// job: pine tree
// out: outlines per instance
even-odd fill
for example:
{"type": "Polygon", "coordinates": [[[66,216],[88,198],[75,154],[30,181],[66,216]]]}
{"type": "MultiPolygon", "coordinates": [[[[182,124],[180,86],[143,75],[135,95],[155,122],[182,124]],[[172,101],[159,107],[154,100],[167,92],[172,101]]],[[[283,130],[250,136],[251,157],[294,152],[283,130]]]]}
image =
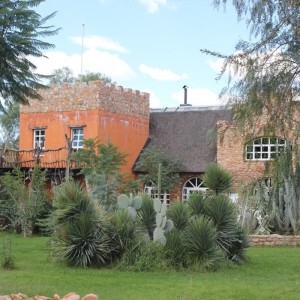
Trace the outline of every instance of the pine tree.
{"type": "Polygon", "coordinates": [[[39,39],[40,37],[45,38],[56,34],[59,29],[55,29],[51,26],[46,25],[47,21],[55,15],[55,12],[43,18],[36,12],[32,10],[45,0],[1,0],[0,5],[0,94],[0,98],[7,103],[13,102],[13,101],[27,105],[29,98],[40,99],[40,95],[37,93],[36,88],[41,88],[46,87],[39,81],[46,76],[35,73],[36,67],[30,60],[30,56],[37,57],[43,57],[42,51],[55,47],[54,45],[39,39]]]}

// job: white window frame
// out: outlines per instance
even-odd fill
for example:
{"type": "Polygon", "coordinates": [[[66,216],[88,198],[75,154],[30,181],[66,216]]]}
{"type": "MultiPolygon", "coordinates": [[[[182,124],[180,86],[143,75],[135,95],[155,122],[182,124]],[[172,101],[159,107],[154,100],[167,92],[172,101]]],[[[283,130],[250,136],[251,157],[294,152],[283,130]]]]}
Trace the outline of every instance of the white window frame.
{"type": "MultiPolygon", "coordinates": [[[[144,186],[144,193],[148,194],[151,198],[152,199],[154,199],[158,197],[158,195],[156,187],[152,181],[144,186]]],[[[168,206],[170,203],[170,193],[166,192],[162,193],[161,193],[160,197],[161,203],[165,203],[168,206]]]]}
{"type": "Polygon", "coordinates": [[[76,150],[82,149],[83,148],[84,132],[83,127],[73,127],[75,128],[71,128],[71,132],[72,148],[76,150]],[[79,132],[79,133],[77,132],[78,130],[79,132]]]}
{"type": "Polygon", "coordinates": [[[187,202],[190,196],[193,192],[197,192],[200,191],[205,192],[209,190],[207,189],[209,188],[205,187],[203,180],[198,177],[192,177],[185,182],[182,189],[182,200],[183,202],[187,202]]]}
{"type": "Polygon", "coordinates": [[[38,147],[41,149],[45,149],[45,129],[43,128],[39,129],[33,129],[33,149],[34,149],[38,147]]]}
{"type": "Polygon", "coordinates": [[[254,140],[250,143],[246,144],[245,149],[245,160],[249,160],[254,161],[252,160],[263,161],[270,160],[276,158],[287,146],[288,142],[284,139],[276,137],[261,137],[254,140]]]}

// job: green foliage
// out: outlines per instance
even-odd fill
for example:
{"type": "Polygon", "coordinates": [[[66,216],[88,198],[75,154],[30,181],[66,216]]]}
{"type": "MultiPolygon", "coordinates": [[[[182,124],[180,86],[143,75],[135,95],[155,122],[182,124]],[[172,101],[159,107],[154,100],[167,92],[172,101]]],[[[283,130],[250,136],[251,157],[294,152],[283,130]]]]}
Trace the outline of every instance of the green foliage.
{"type": "Polygon", "coordinates": [[[122,255],[126,250],[130,248],[132,244],[135,237],[136,229],[136,225],[134,221],[131,216],[130,216],[126,210],[118,210],[112,215],[111,226],[111,231],[113,235],[112,237],[113,251],[118,257],[122,255]]]}
{"type": "Polygon", "coordinates": [[[91,72],[87,72],[84,74],[80,75],[77,77],[75,77],[72,70],[68,67],[62,67],[62,68],[54,70],[52,74],[50,79],[49,84],[53,84],[58,85],[64,83],[62,82],[67,82],[72,83],[81,81],[82,82],[88,83],[90,81],[100,80],[106,83],[112,83],[112,79],[103,74],[98,72],[97,73],[91,72]]]}
{"type": "Polygon", "coordinates": [[[47,216],[51,208],[49,199],[46,191],[45,190],[45,173],[37,164],[30,175],[30,182],[27,187],[25,184],[24,175],[20,169],[15,169],[10,173],[6,173],[2,180],[3,190],[5,199],[1,200],[2,214],[5,218],[7,218],[16,230],[20,226],[24,236],[32,234],[34,230],[39,230],[38,224],[40,219],[47,216]]]}
{"type": "Polygon", "coordinates": [[[178,201],[175,202],[170,204],[170,205],[167,211],[167,217],[173,222],[174,226],[177,230],[183,230],[186,226],[188,222],[190,216],[188,207],[185,203],[178,201]]]}
{"type": "Polygon", "coordinates": [[[153,234],[155,227],[156,223],[156,213],[153,206],[153,200],[146,194],[142,194],[142,206],[141,208],[138,212],[138,216],[139,224],[140,222],[142,228],[146,230],[150,239],[153,239],[153,234]]]}
{"type": "Polygon", "coordinates": [[[77,267],[99,267],[110,262],[113,248],[111,242],[108,219],[105,209],[97,202],[90,199],[85,191],[77,184],[73,182],[67,182],[56,188],[54,195],[55,210],[50,217],[50,221],[52,228],[50,255],[54,260],[63,260],[69,265],[77,267]]]}
{"type": "Polygon", "coordinates": [[[125,163],[126,154],[119,151],[117,147],[108,141],[107,144],[100,144],[96,138],[94,139],[89,139],[84,141],[84,148],[72,154],[71,161],[77,164],[81,169],[80,173],[85,176],[86,186],[90,197],[100,202],[105,206],[108,211],[112,211],[117,208],[117,202],[116,195],[119,185],[123,182],[121,174],[119,174],[120,169],[125,163]]]}
{"type": "Polygon", "coordinates": [[[0,114],[0,121],[2,132],[2,140],[6,143],[8,147],[12,148],[17,149],[19,145],[19,104],[17,103],[8,103],[7,106],[3,106],[3,110],[4,110],[2,114],[0,114]]]}
{"type": "Polygon", "coordinates": [[[130,249],[125,252],[118,266],[121,269],[126,270],[139,271],[137,272],[146,271],[161,271],[167,269],[167,265],[164,254],[164,250],[163,246],[158,243],[153,243],[146,239],[142,237],[137,239],[130,249]]]}
{"type": "Polygon", "coordinates": [[[203,192],[199,191],[200,192],[195,192],[190,196],[188,201],[187,204],[190,211],[190,213],[193,217],[195,215],[198,216],[204,214],[205,214],[205,205],[206,199],[203,192]]]}
{"type": "Polygon", "coordinates": [[[3,239],[2,250],[2,260],[1,265],[3,269],[9,270],[13,270],[16,268],[15,261],[13,254],[12,247],[12,243],[11,239],[7,238],[5,238],[3,239]]]}
{"type": "MultiPolygon", "coordinates": [[[[0,89],[0,95],[7,103],[18,102],[16,103],[28,104],[28,98],[41,99],[40,95],[37,93],[36,88],[46,87],[39,81],[46,77],[35,72],[36,66],[29,60],[29,56],[38,57],[43,57],[42,51],[55,47],[54,45],[38,39],[54,35],[58,32],[58,29],[53,29],[53,26],[46,25],[47,21],[53,17],[55,12],[43,18],[33,9],[45,0],[26,0],[21,1],[13,0],[2,0],[0,6],[0,22],[1,26],[0,53],[0,68],[1,72],[0,89]]],[[[2,103],[0,106],[2,109],[2,103]]]]}
{"type": "Polygon", "coordinates": [[[218,194],[224,192],[230,188],[232,183],[232,177],[227,171],[223,169],[218,165],[213,163],[209,165],[206,171],[203,179],[205,183],[206,186],[216,194],[218,194]]]}
{"type": "MultiPolygon", "coordinates": [[[[299,29],[300,9],[300,1],[262,0],[232,1],[239,19],[245,21],[250,30],[250,34],[254,36],[254,41],[239,41],[233,54],[227,55],[208,50],[202,50],[202,52],[224,59],[224,65],[219,77],[229,74],[229,83],[220,94],[230,96],[230,102],[234,105],[235,113],[235,120],[241,130],[254,128],[257,117],[267,113],[267,119],[264,126],[259,127],[260,131],[278,129],[290,133],[290,128],[296,136],[299,131],[299,123],[296,118],[291,117],[295,110],[299,110],[299,105],[294,101],[299,99],[300,91],[299,87],[300,61],[299,51],[300,47],[300,33],[299,29]]],[[[217,7],[230,1],[224,0],[213,0],[217,7]]]]}
{"type": "Polygon", "coordinates": [[[223,255],[221,250],[217,245],[217,231],[215,226],[213,222],[208,218],[204,216],[194,216],[189,222],[185,230],[184,229],[183,242],[184,248],[187,254],[188,265],[209,268],[213,268],[223,260],[223,255]]]}
{"type": "Polygon", "coordinates": [[[158,184],[158,171],[159,165],[161,162],[161,190],[166,191],[170,190],[178,181],[179,177],[178,173],[180,165],[179,161],[169,156],[165,153],[159,149],[154,147],[148,147],[141,153],[139,163],[138,161],[137,168],[146,173],[140,176],[141,181],[145,184],[152,182],[157,188],[158,184]]]}

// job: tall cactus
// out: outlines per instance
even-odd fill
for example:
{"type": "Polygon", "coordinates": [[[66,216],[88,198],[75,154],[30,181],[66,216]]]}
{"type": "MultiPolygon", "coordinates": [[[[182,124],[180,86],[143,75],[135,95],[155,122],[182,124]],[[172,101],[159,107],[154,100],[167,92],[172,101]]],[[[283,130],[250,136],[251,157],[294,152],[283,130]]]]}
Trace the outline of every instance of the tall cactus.
{"type": "Polygon", "coordinates": [[[128,213],[133,220],[135,220],[137,215],[137,210],[139,210],[142,206],[142,198],[139,196],[133,196],[131,193],[129,197],[125,194],[120,194],[118,197],[118,207],[121,209],[127,210],[128,213]]]}
{"type": "Polygon", "coordinates": [[[166,244],[166,240],[165,233],[171,230],[174,226],[172,220],[168,219],[166,215],[167,207],[166,203],[161,203],[160,197],[161,191],[161,163],[159,164],[158,175],[158,198],[154,199],[153,203],[155,212],[156,212],[156,227],[153,234],[153,241],[158,242],[164,246],[166,244]]]}

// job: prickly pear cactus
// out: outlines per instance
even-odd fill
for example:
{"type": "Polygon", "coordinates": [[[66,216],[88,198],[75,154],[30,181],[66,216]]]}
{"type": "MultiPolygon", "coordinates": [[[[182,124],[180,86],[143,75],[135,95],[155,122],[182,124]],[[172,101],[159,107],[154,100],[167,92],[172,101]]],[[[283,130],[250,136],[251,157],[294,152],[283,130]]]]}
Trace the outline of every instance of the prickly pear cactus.
{"type": "Polygon", "coordinates": [[[161,203],[160,199],[154,199],[153,203],[154,209],[156,213],[156,227],[153,234],[153,241],[158,242],[164,246],[166,244],[166,240],[165,233],[173,229],[174,226],[172,220],[168,219],[166,215],[167,207],[165,203],[161,204],[161,203]]]}
{"type": "Polygon", "coordinates": [[[120,194],[117,199],[118,205],[119,208],[122,209],[126,210],[130,217],[134,220],[136,219],[137,214],[137,210],[139,210],[142,206],[142,198],[139,196],[133,196],[131,193],[129,197],[125,194],[120,194]]]}

